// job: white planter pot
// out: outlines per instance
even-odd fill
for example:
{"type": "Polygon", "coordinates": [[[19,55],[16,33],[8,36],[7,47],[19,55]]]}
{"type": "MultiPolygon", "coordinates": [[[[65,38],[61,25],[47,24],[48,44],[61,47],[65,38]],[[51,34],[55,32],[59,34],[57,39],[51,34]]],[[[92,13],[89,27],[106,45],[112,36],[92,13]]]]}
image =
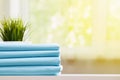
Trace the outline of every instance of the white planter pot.
{"type": "Polygon", "coordinates": [[[14,45],[15,44],[19,45],[17,44],[31,44],[30,40],[29,43],[27,40],[26,42],[20,41],[3,41],[5,42],[0,42],[0,44],[6,45],[9,44],[13,45],[12,44],[14,45]]]}

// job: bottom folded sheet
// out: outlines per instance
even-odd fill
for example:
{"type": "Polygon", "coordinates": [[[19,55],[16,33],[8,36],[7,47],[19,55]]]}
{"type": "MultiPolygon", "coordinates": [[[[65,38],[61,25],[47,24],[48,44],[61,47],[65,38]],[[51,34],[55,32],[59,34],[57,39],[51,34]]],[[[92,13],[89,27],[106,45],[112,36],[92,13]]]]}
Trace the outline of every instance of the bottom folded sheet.
{"type": "Polygon", "coordinates": [[[22,66],[18,67],[19,66],[15,67],[0,67],[0,76],[33,76],[46,75],[52,75],[50,76],[54,75],[58,75],[59,74],[61,70],[61,66],[22,66]]]}
{"type": "Polygon", "coordinates": [[[0,76],[56,76],[60,75],[60,73],[52,74],[26,74],[22,73],[24,74],[0,74],[0,76]]]}

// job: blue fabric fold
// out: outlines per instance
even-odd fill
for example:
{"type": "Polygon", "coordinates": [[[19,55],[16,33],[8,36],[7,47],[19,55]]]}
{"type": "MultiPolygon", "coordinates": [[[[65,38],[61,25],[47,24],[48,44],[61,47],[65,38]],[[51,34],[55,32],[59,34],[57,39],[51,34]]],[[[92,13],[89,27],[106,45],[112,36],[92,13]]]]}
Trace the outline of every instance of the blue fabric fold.
{"type": "Polygon", "coordinates": [[[12,76],[18,75],[19,76],[31,75],[29,76],[35,75],[33,76],[37,75],[35,76],[40,75],[57,75],[61,70],[61,66],[19,66],[15,67],[0,67],[0,75],[5,76],[5,75],[9,76],[13,75],[12,76]]]}
{"type": "Polygon", "coordinates": [[[60,56],[60,54],[59,50],[54,50],[56,51],[0,51],[0,59],[5,58],[21,58],[34,57],[56,57],[60,56]]]}
{"type": "Polygon", "coordinates": [[[59,74],[59,73],[47,74],[34,74],[36,73],[30,74],[23,74],[25,73],[19,74],[13,74],[9,73],[11,74],[0,74],[0,76],[58,76],[59,74]]]}
{"type": "Polygon", "coordinates": [[[0,43],[0,51],[41,51],[54,50],[59,50],[59,45],[57,44],[19,44],[21,43],[17,44],[14,44],[10,43],[12,44],[8,43],[10,44],[5,43],[7,44],[0,43]]]}
{"type": "Polygon", "coordinates": [[[56,66],[60,65],[60,58],[58,57],[35,57],[33,58],[18,58],[4,59],[0,59],[0,66],[56,66]]]}

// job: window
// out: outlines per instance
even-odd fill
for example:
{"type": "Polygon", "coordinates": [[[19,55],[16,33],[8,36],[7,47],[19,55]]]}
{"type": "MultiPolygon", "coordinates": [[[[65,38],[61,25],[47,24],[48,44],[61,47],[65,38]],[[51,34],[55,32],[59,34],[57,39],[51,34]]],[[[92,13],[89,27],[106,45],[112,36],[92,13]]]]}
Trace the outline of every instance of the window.
{"type": "Polygon", "coordinates": [[[33,28],[33,34],[31,35],[31,39],[34,43],[53,42],[59,43],[61,47],[62,51],[63,57],[82,59],[83,58],[84,59],[101,57],[106,58],[114,58],[118,56],[119,45],[118,44],[120,40],[119,23],[120,15],[119,17],[120,8],[119,4],[119,0],[30,0],[30,10],[31,20],[33,28]],[[117,45],[116,54],[113,53],[114,49],[116,46],[117,45]],[[116,42],[116,45],[114,47],[111,45],[115,44],[116,42]]]}
{"type": "Polygon", "coordinates": [[[24,18],[29,18],[32,24],[32,32],[30,38],[30,40],[34,43],[51,43],[51,42],[60,44],[62,53],[62,58],[68,58],[85,59],[101,57],[108,58],[116,58],[120,57],[118,56],[120,51],[119,46],[120,42],[119,21],[120,18],[119,13],[120,11],[119,0],[13,0],[7,1],[7,5],[6,0],[2,0],[0,4],[1,4],[1,8],[0,11],[2,16],[21,16],[24,18]],[[4,5],[5,3],[6,7],[4,7],[3,3],[4,5]],[[4,11],[4,12],[1,11],[5,10],[4,11]],[[28,6],[29,3],[29,8],[28,6]],[[15,7],[17,8],[12,8],[15,7]]]}

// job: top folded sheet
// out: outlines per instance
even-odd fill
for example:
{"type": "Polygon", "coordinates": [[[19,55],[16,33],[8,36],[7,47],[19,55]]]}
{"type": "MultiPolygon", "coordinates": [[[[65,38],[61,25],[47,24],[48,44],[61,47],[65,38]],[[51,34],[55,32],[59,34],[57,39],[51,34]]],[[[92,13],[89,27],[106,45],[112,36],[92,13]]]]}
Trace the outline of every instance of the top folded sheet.
{"type": "Polygon", "coordinates": [[[23,44],[25,43],[19,44],[21,43],[17,44],[14,43],[13,45],[12,42],[10,43],[6,44],[8,43],[0,43],[0,51],[42,51],[46,50],[44,51],[51,50],[59,50],[59,45],[57,44],[25,44],[27,43],[23,44]]]}

